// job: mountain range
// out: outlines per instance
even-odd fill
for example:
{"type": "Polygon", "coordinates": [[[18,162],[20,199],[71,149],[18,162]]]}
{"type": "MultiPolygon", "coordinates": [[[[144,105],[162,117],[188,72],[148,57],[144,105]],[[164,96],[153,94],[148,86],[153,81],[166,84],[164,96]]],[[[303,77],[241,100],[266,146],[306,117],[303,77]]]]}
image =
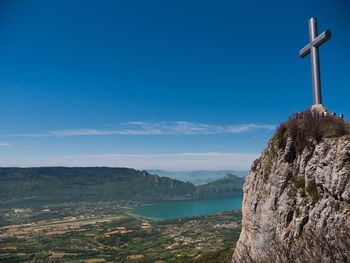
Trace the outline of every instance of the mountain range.
{"type": "Polygon", "coordinates": [[[244,178],[248,173],[248,171],[221,170],[204,170],[182,171],[175,171],[155,170],[148,170],[149,173],[167,177],[174,179],[180,180],[186,182],[190,182],[194,184],[195,185],[199,185],[209,183],[219,179],[223,177],[227,174],[233,174],[239,177],[240,177],[244,178]]]}
{"type": "Polygon", "coordinates": [[[214,182],[198,186],[189,182],[185,182],[167,177],[162,177],[143,171],[126,168],[91,167],[85,168],[50,167],[42,167],[38,168],[0,168],[0,205],[5,207],[26,206],[35,206],[39,205],[69,202],[89,201],[93,202],[100,201],[116,201],[121,200],[147,202],[156,202],[168,200],[183,200],[206,199],[242,196],[243,179],[234,175],[228,174],[223,178],[214,182]]]}

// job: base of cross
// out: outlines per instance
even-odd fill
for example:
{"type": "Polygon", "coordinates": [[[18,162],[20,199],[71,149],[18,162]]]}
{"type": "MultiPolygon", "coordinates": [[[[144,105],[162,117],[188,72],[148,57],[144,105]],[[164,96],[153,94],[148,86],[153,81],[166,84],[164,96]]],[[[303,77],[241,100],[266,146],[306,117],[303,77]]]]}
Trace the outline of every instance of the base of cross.
{"type": "Polygon", "coordinates": [[[313,112],[316,112],[317,114],[321,114],[325,112],[327,112],[329,115],[329,112],[327,108],[322,104],[316,104],[312,106],[310,110],[313,112]]]}

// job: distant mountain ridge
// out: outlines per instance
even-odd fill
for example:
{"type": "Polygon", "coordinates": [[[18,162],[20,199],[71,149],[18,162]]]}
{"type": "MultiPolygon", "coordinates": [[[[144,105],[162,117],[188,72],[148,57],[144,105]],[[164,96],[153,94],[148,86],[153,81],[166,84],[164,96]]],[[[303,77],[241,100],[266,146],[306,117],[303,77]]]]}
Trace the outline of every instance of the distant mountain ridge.
{"type": "Polygon", "coordinates": [[[227,174],[233,174],[239,177],[243,177],[244,178],[248,173],[248,171],[221,170],[204,170],[182,171],[175,171],[155,170],[148,170],[147,172],[161,176],[170,177],[170,178],[180,180],[186,182],[190,182],[196,185],[199,185],[209,183],[219,179],[223,177],[227,174]]]}
{"type": "Polygon", "coordinates": [[[152,201],[165,199],[188,198],[195,188],[191,183],[186,183],[168,178],[149,174],[147,172],[124,168],[112,168],[100,167],[78,168],[56,167],[45,167],[41,168],[0,168],[0,202],[9,204],[14,203],[42,204],[43,203],[60,203],[74,201],[100,201],[123,200],[135,200],[152,201]]]}
{"type": "Polygon", "coordinates": [[[242,191],[243,179],[236,176],[231,175],[218,181],[196,187],[191,183],[151,174],[147,172],[126,168],[91,167],[85,168],[51,167],[43,167],[39,168],[0,168],[0,205],[8,207],[19,206],[27,206],[69,202],[89,201],[93,202],[98,201],[110,201],[127,200],[149,202],[156,202],[168,200],[177,200],[206,199],[239,196],[242,196],[242,191]]]}
{"type": "Polygon", "coordinates": [[[227,198],[235,196],[243,196],[242,187],[243,189],[244,179],[232,174],[226,174],[224,177],[213,182],[206,184],[197,186],[196,189],[196,197],[199,199],[222,198],[227,198]]]}

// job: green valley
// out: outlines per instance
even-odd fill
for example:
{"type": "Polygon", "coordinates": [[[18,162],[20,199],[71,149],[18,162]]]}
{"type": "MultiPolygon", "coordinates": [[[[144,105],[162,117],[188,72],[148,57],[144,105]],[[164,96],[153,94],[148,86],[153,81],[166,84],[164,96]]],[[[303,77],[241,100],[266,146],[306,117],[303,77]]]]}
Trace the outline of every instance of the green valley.
{"type": "MultiPolygon", "coordinates": [[[[239,237],[241,229],[241,211],[237,210],[201,216],[185,217],[175,219],[157,220],[136,216],[131,213],[132,209],[138,205],[160,203],[166,205],[165,201],[173,203],[180,201],[200,202],[204,200],[219,205],[219,198],[242,198],[243,179],[231,174],[213,182],[197,186],[190,183],[126,168],[108,168],[102,167],[86,168],[45,167],[43,168],[0,168],[0,262],[159,262],[211,262],[212,258],[222,258],[222,262],[232,254],[232,249],[239,237]]],[[[232,203],[229,209],[236,209],[232,203]]]]}
{"type": "Polygon", "coordinates": [[[166,220],[152,220],[134,216],[128,213],[129,209],[121,208],[112,203],[86,204],[52,206],[37,212],[26,210],[16,210],[8,211],[5,216],[10,221],[15,221],[17,217],[35,218],[35,214],[55,213],[58,217],[50,219],[33,221],[29,220],[25,223],[14,225],[10,225],[0,228],[0,262],[102,262],[106,261],[113,262],[163,262],[167,261],[186,262],[191,259],[209,256],[212,251],[224,251],[232,253],[229,248],[233,247],[239,236],[241,227],[241,214],[239,210],[204,216],[166,220]]]}

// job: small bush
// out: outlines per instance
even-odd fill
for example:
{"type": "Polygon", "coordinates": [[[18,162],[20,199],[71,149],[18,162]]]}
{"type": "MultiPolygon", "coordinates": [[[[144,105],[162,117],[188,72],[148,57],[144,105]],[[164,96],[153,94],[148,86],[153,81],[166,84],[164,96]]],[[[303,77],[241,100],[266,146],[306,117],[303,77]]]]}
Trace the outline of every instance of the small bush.
{"type": "Polygon", "coordinates": [[[322,196],[318,193],[317,188],[317,186],[315,180],[316,179],[312,179],[309,183],[306,189],[306,190],[311,197],[312,197],[313,203],[319,202],[318,201],[321,197],[322,196]]]}
{"type": "Polygon", "coordinates": [[[284,149],[286,145],[287,139],[286,135],[287,129],[286,125],[283,123],[277,128],[276,133],[276,135],[275,135],[278,139],[278,148],[283,149],[284,149]]]}
{"type": "Polygon", "coordinates": [[[350,170],[350,163],[348,162],[347,162],[344,167],[345,167],[346,170],[350,170]]]}
{"type": "Polygon", "coordinates": [[[269,153],[266,158],[263,162],[262,164],[262,168],[264,171],[264,182],[268,182],[267,181],[271,172],[272,167],[274,163],[276,160],[275,156],[271,153],[269,153]]]}
{"type": "Polygon", "coordinates": [[[296,188],[303,189],[305,188],[305,178],[303,177],[301,178],[297,180],[296,180],[294,184],[296,188]]]}
{"type": "Polygon", "coordinates": [[[251,168],[252,171],[255,172],[259,163],[259,159],[256,159],[253,164],[251,168]]]}
{"type": "Polygon", "coordinates": [[[292,171],[288,171],[287,175],[286,176],[285,183],[284,181],[284,186],[287,186],[290,182],[291,181],[292,181],[294,176],[292,171]]]}

